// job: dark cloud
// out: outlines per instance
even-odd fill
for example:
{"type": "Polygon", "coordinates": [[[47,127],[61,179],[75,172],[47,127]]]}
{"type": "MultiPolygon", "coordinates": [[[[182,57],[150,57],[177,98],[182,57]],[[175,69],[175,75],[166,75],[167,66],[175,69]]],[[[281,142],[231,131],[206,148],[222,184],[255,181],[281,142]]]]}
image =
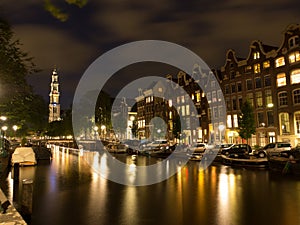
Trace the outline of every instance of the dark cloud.
{"type": "MultiPolygon", "coordinates": [[[[65,11],[69,13],[69,20],[65,22],[58,21],[43,9],[43,4],[41,0],[18,1],[17,5],[14,1],[5,0],[0,3],[1,14],[12,23],[16,35],[24,45],[24,49],[34,57],[38,67],[44,71],[29,78],[38,93],[48,97],[51,69],[55,64],[60,70],[63,107],[68,107],[71,102],[75,88],[81,76],[91,62],[106,51],[125,43],[136,40],[153,39],[163,40],[177,43],[190,49],[200,56],[211,67],[217,68],[223,65],[226,51],[229,47],[235,49],[239,57],[247,57],[250,43],[257,38],[267,44],[279,46],[282,40],[282,31],[291,23],[298,23],[300,19],[299,9],[300,2],[296,0],[267,0],[263,1],[257,0],[218,0],[214,1],[206,0],[193,0],[189,1],[175,0],[146,1],[138,0],[90,0],[86,6],[80,9],[74,6],[63,5],[63,0],[59,1],[65,11]]],[[[122,86],[122,80],[126,81],[126,76],[118,78],[115,82],[116,86],[122,86]]],[[[113,89],[114,83],[109,83],[109,90],[113,89]]],[[[133,72],[138,74],[138,70],[133,72]]]]}

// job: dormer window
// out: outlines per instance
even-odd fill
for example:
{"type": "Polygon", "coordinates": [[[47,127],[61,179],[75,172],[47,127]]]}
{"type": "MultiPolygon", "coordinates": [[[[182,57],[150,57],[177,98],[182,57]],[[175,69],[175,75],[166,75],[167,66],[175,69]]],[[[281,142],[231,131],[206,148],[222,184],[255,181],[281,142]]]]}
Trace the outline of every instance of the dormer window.
{"type": "Polygon", "coordinates": [[[254,60],[255,59],[259,59],[260,57],[260,52],[254,52],[253,55],[254,60]]]}
{"type": "Polygon", "coordinates": [[[289,48],[291,48],[295,47],[299,45],[299,37],[298,36],[294,36],[290,38],[288,42],[289,46],[289,48]]]}
{"type": "Polygon", "coordinates": [[[275,62],[275,66],[276,68],[282,66],[286,65],[285,64],[285,62],[284,57],[280,57],[276,59],[275,62]]]}
{"type": "Polygon", "coordinates": [[[300,61],[300,55],[299,51],[295,51],[297,52],[292,52],[289,56],[289,61],[290,63],[294,63],[298,61],[300,61]]]}

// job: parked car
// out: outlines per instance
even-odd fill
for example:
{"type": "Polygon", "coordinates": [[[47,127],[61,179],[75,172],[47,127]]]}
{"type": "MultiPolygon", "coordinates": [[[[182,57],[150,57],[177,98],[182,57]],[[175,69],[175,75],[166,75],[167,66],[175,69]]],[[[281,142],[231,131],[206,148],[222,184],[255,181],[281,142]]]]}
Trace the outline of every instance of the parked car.
{"type": "Polygon", "coordinates": [[[150,143],[146,144],[146,146],[141,150],[146,151],[152,151],[165,150],[169,149],[169,144],[167,140],[158,140],[154,141],[150,143]]]}
{"type": "Polygon", "coordinates": [[[202,153],[206,150],[207,145],[204,143],[196,143],[192,145],[193,146],[188,147],[187,152],[192,153],[193,151],[193,154],[197,154],[202,153]]]}
{"type": "Polygon", "coordinates": [[[272,156],[275,155],[279,156],[282,153],[287,151],[291,151],[291,145],[290,143],[282,142],[276,142],[274,143],[270,143],[266,145],[263,149],[259,150],[258,151],[257,156],[261,158],[266,157],[268,155],[272,156]]]}
{"type": "Polygon", "coordinates": [[[247,144],[234,144],[227,148],[223,148],[221,151],[221,154],[226,155],[230,157],[239,158],[249,156],[252,152],[252,148],[247,144]]]}
{"type": "Polygon", "coordinates": [[[113,153],[126,153],[127,147],[128,146],[122,143],[109,143],[106,147],[108,151],[108,152],[113,153]]]}
{"type": "Polygon", "coordinates": [[[218,144],[212,147],[213,148],[211,149],[218,150],[218,153],[221,154],[222,150],[225,149],[226,149],[234,145],[235,144],[222,143],[224,144],[218,144]]]}
{"type": "Polygon", "coordinates": [[[35,153],[32,147],[17,147],[13,153],[12,156],[11,160],[11,164],[14,165],[15,163],[19,163],[20,166],[24,166],[35,165],[37,164],[37,162],[36,158],[35,153]]]}
{"type": "Polygon", "coordinates": [[[138,153],[140,149],[141,141],[139,140],[126,140],[121,142],[126,145],[127,148],[126,149],[127,154],[131,155],[135,154],[139,154],[138,153]]]}

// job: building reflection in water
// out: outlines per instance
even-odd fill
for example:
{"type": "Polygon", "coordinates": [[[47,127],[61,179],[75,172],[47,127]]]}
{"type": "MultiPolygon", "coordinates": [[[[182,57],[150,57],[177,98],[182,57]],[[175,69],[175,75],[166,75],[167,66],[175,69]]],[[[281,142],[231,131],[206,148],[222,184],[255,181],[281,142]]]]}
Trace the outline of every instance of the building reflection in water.
{"type": "Polygon", "coordinates": [[[231,221],[236,219],[231,217],[233,214],[230,212],[234,212],[238,213],[237,207],[237,200],[238,194],[236,188],[236,178],[234,174],[228,174],[226,173],[226,169],[227,168],[223,167],[220,172],[219,176],[218,185],[218,196],[217,219],[218,223],[223,224],[229,224],[233,223],[231,221]]]}
{"type": "MultiPolygon", "coordinates": [[[[67,150],[59,151],[53,150],[53,160],[48,164],[40,164],[36,167],[25,167],[20,170],[20,180],[24,178],[32,178],[34,182],[34,212],[32,224],[58,225],[63,224],[113,224],[136,225],[143,224],[156,225],[165,224],[180,225],[185,224],[194,225],[198,224],[225,225],[258,225],[271,223],[280,225],[291,224],[299,224],[300,218],[299,214],[300,208],[300,180],[277,176],[271,176],[267,170],[258,171],[232,168],[220,165],[213,165],[204,170],[199,167],[199,162],[190,162],[183,166],[179,161],[167,161],[164,168],[159,164],[157,176],[175,168],[177,173],[168,179],[156,184],[145,186],[128,186],[119,184],[103,178],[102,174],[109,176],[110,168],[113,164],[108,165],[107,152],[88,152],[82,156],[69,154],[67,150]]],[[[155,158],[139,156],[128,156],[124,154],[114,156],[113,160],[120,160],[128,165],[125,171],[119,172],[129,183],[134,184],[137,179],[147,179],[148,174],[137,174],[137,167],[159,163],[155,158]]],[[[8,191],[12,199],[13,187],[13,182],[10,174],[7,180],[8,191]]]]}

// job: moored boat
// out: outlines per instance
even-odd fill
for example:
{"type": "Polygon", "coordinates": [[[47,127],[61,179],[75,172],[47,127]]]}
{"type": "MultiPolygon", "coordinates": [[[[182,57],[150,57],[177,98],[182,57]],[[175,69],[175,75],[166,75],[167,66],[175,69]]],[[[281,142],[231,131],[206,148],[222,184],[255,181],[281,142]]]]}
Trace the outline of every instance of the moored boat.
{"type": "Polygon", "coordinates": [[[257,158],[253,156],[249,156],[249,158],[235,158],[224,155],[221,155],[222,159],[222,163],[225,165],[242,167],[261,168],[266,168],[269,166],[267,158],[257,158]]]}
{"type": "Polygon", "coordinates": [[[276,156],[271,156],[273,157],[269,157],[268,161],[270,170],[277,172],[279,172],[285,175],[285,174],[289,174],[300,175],[300,161],[299,157],[298,159],[284,157],[276,156]]]}
{"type": "Polygon", "coordinates": [[[11,162],[12,166],[13,165],[16,163],[17,163],[21,166],[33,166],[37,164],[36,156],[34,151],[32,147],[17,147],[12,155],[11,162]]]}
{"type": "Polygon", "coordinates": [[[127,147],[125,144],[121,143],[111,143],[107,145],[106,148],[108,152],[113,153],[126,153],[127,147]]]}

